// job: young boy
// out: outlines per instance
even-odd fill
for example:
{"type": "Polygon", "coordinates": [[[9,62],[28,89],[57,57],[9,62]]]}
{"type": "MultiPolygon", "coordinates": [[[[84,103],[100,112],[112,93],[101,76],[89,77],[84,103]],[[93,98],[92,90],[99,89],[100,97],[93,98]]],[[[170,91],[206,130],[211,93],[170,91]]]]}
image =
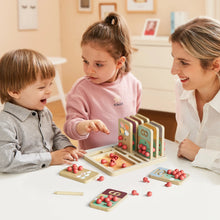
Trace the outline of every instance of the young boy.
{"type": "Polygon", "coordinates": [[[71,143],[66,136],[62,134],[60,130],[53,122],[51,113],[45,106],[50,95],[52,82],[55,76],[55,70],[53,64],[45,57],[41,54],[35,51],[26,49],[21,49],[6,53],[0,60],[0,97],[1,101],[4,105],[4,109],[0,113],[0,172],[17,173],[31,171],[46,167],[50,165],[67,164],[71,164],[73,160],[76,160],[86,152],[82,150],[78,151],[71,143]]]}

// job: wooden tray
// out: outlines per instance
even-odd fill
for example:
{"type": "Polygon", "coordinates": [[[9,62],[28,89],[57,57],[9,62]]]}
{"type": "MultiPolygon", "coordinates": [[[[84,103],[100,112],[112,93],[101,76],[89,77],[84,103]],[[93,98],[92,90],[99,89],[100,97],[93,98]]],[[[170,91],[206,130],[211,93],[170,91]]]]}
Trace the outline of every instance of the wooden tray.
{"type": "Polygon", "coordinates": [[[96,151],[94,152],[88,153],[84,155],[84,159],[107,174],[111,176],[114,176],[122,174],[139,168],[164,161],[167,158],[164,156],[159,156],[156,158],[149,159],[141,155],[134,151],[130,153],[127,151],[120,148],[116,145],[116,146],[107,147],[101,150],[96,151]],[[112,153],[118,156],[118,158],[116,161],[116,165],[112,167],[110,165],[109,167],[109,162],[111,159],[109,155],[112,153]],[[101,162],[102,159],[106,159],[107,163],[103,164],[101,162]],[[124,168],[121,167],[123,162],[124,163],[128,166],[124,168]]]}

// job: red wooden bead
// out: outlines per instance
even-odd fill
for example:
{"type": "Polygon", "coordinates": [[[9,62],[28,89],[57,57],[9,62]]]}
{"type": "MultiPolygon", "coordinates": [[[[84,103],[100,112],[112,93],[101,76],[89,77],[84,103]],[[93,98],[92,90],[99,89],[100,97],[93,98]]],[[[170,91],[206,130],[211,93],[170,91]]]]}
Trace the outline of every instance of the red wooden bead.
{"type": "Polygon", "coordinates": [[[118,140],[123,140],[123,136],[121,134],[119,137],[118,135],[118,140]]]}
{"type": "Polygon", "coordinates": [[[138,194],[136,190],[132,190],[132,195],[139,195],[139,192],[138,194]]]}
{"type": "Polygon", "coordinates": [[[106,201],[106,203],[110,201],[110,198],[106,197],[104,200],[105,203],[106,201]]]}
{"type": "Polygon", "coordinates": [[[138,147],[140,149],[142,149],[143,144],[139,144],[138,147]]]}
{"type": "Polygon", "coordinates": [[[96,202],[97,204],[101,204],[102,200],[101,199],[97,199],[96,202]]]}
{"type": "Polygon", "coordinates": [[[77,168],[74,168],[73,170],[73,174],[74,172],[75,174],[79,172],[78,171],[77,168]]]}
{"type": "Polygon", "coordinates": [[[102,159],[101,162],[101,164],[104,164],[108,162],[104,159],[102,159]]]}
{"type": "Polygon", "coordinates": [[[67,171],[71,172],[73,169],[70,165],[68,168],[67,166],[67,171]]]}
{"type": "Polygon", "coordinates": [[[116,160],[118,159],[118,156],[116,155],[114,155],[113,159],[116,160]]]}
{"type": "Polygon", "coordinates": [[[146,157],[149,157],[150,155],[149,151],[148,153],[147,151],[145,154],[146,157]]]}
{"type": "Polygon", "coordinates": [[[143,182],[148,182],[149,183],[150,182],[148,178],[146,177],[144,177],[143,180],[143,182]]]}
{"type": "Polygon", "coordinates": [[[113,161],[111,161],[109,165],[112,167],[116,165],[117,164],[113,161]]]}
{"type": "Polygon", "coordinates": [[[144,144],[141,149],[144,151],[146,151],[147,148],[144,144]]]}
{"type": "Polygon", "coordinates": [[[110,155],[110,158],[113,158],[115,154],[114,153],[110,153],[109,157],[110,155]]]}
{"type": "Polygon", "coordinates": [[[100,198],[102,202],[103,200],[104,202],[104,196],[100,196],[99,200],[100,198]]]}
{"type": "Polygon", "coordinates": [[[126,163],[122,163],[122,168],[123,168],[127,167],[126,163]]]}
{"type": "Polygon", "coordinates": [[[172,173],[171,174],[175,176],[176,175],[176,171],[172,171],[172,173]]]}
{"type": "Polygon", "coordinates": [[[83,169],[83,166],[79,166],[78,169],[80,171],[84,170],[83,169]]]}
{"type": "Polygon", "coordinates": [[[180,175],[179,178],[180,180],[184,180],[184,178],[185,180],[184,175],[180,175]]]}
{"type": "Polygon", "coordinates": [[[164,185],[167,187],[171,187],[172,185],[172,183],[170,182],[168,182],[164,185]]]}
{"type": "Polygon", "coordinates": [[[150,191],[148,191],[147,194],[148,197],[152,196],[152,192],[150,191]]]}
{"type": "Polygon", "coordinates": [[[104,176],[100,176],[97,180],[99,181],[103,181],[104,180],[104,176]]]}
{"type": "Polygon", "coordinates": [[[108,197],[111,201],[113,198],[113,196],[112,195],[108,195],[108,197]]]}
{"type": "Polygon", "coordinates": [[[108,203],[107,201],[107,206],[110,207],[112,206],[112,202],[110,200],[108,203]]]}
{"type": "Polygon", "coordinates": [[[118,145],[120,147],[122,147],[123,143],[121,142],[119,142],[118,145]]]}
{"type": "Polygon", "coordinates": [[[175,174],[174,178],[177,179],[178,179],[180,175],[179,174],[175,174]]]}
{"type": "Polygon", "coordinates": [[[122,148],[122,149],[126,150],[127,149],[127,145],[123,145],[122,148]]]}
{"type": "Polygon", "coordinates": [[[73,168],[77,168],[78,166],[75,164],[72,165],[73,168]]]}
{"type": "Polygon", "coordinates": [[[114,201],[118,201],[118,197],[116,196],[115,196],[111,199],[114,201]]]}
{"type": "Polygon", "coordinates": [[[167,174],[171,174],[172,172],[173,171],[169,169],[168,171],[167,169],[167,174]]]}

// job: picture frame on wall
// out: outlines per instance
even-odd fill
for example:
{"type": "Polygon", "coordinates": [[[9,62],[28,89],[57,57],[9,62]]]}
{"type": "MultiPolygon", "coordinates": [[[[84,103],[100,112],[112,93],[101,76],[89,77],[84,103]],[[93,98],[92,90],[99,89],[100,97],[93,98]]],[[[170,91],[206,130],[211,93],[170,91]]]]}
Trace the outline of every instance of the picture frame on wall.
{"type": "Polygon", "coordinates": [[[157,33],[159,27],[160,19],[154,18],[150,19],[146,19],[145,22],[142,34],[143,37],[154,37],[158,34],[157,33]]]}
{"type": "Polygon", "coordinates": [[[100,3],[99,6],[99,16],[100,20],[104,20],[107,15],[111,12],[116,12],[117,10],[117,4],[115,3],[100,3]]]}
{"type": "Polygon", "coordinates": [[[78,12],[83,13],[91,13],[92,11],[92,0],[77,0],[78,2],[77,9],[78,7],[78,12]]]}
{"type": "Polygon", "coordinates": [[[126,2],[127,4],[126,9],[127,7],[127,12],[144,12],[155,13],[156,11],[156,0],[127,0],[126,2]]]}

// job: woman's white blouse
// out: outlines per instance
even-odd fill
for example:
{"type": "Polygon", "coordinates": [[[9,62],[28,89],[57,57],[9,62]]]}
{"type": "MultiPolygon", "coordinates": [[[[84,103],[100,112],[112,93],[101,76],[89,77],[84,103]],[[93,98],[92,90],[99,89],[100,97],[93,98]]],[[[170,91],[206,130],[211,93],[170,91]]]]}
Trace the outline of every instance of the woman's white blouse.
{"type": "Polygon", "coordinates": [[[214,171],[220,173],[220,90],[216,95],[210,102],[205,104],[203,110],[203,118],[201,123],[198,114],[197,107],[195,97],[195,91],[193,90],[188,91],[183,89],[180,81],[177,81],[176,92],[176,112],[177,128],[175,137],[176,141],[180,142],[187,138],[192,141],[201,148],[192,164],[195,166],[206,168],[214,171]]]}

